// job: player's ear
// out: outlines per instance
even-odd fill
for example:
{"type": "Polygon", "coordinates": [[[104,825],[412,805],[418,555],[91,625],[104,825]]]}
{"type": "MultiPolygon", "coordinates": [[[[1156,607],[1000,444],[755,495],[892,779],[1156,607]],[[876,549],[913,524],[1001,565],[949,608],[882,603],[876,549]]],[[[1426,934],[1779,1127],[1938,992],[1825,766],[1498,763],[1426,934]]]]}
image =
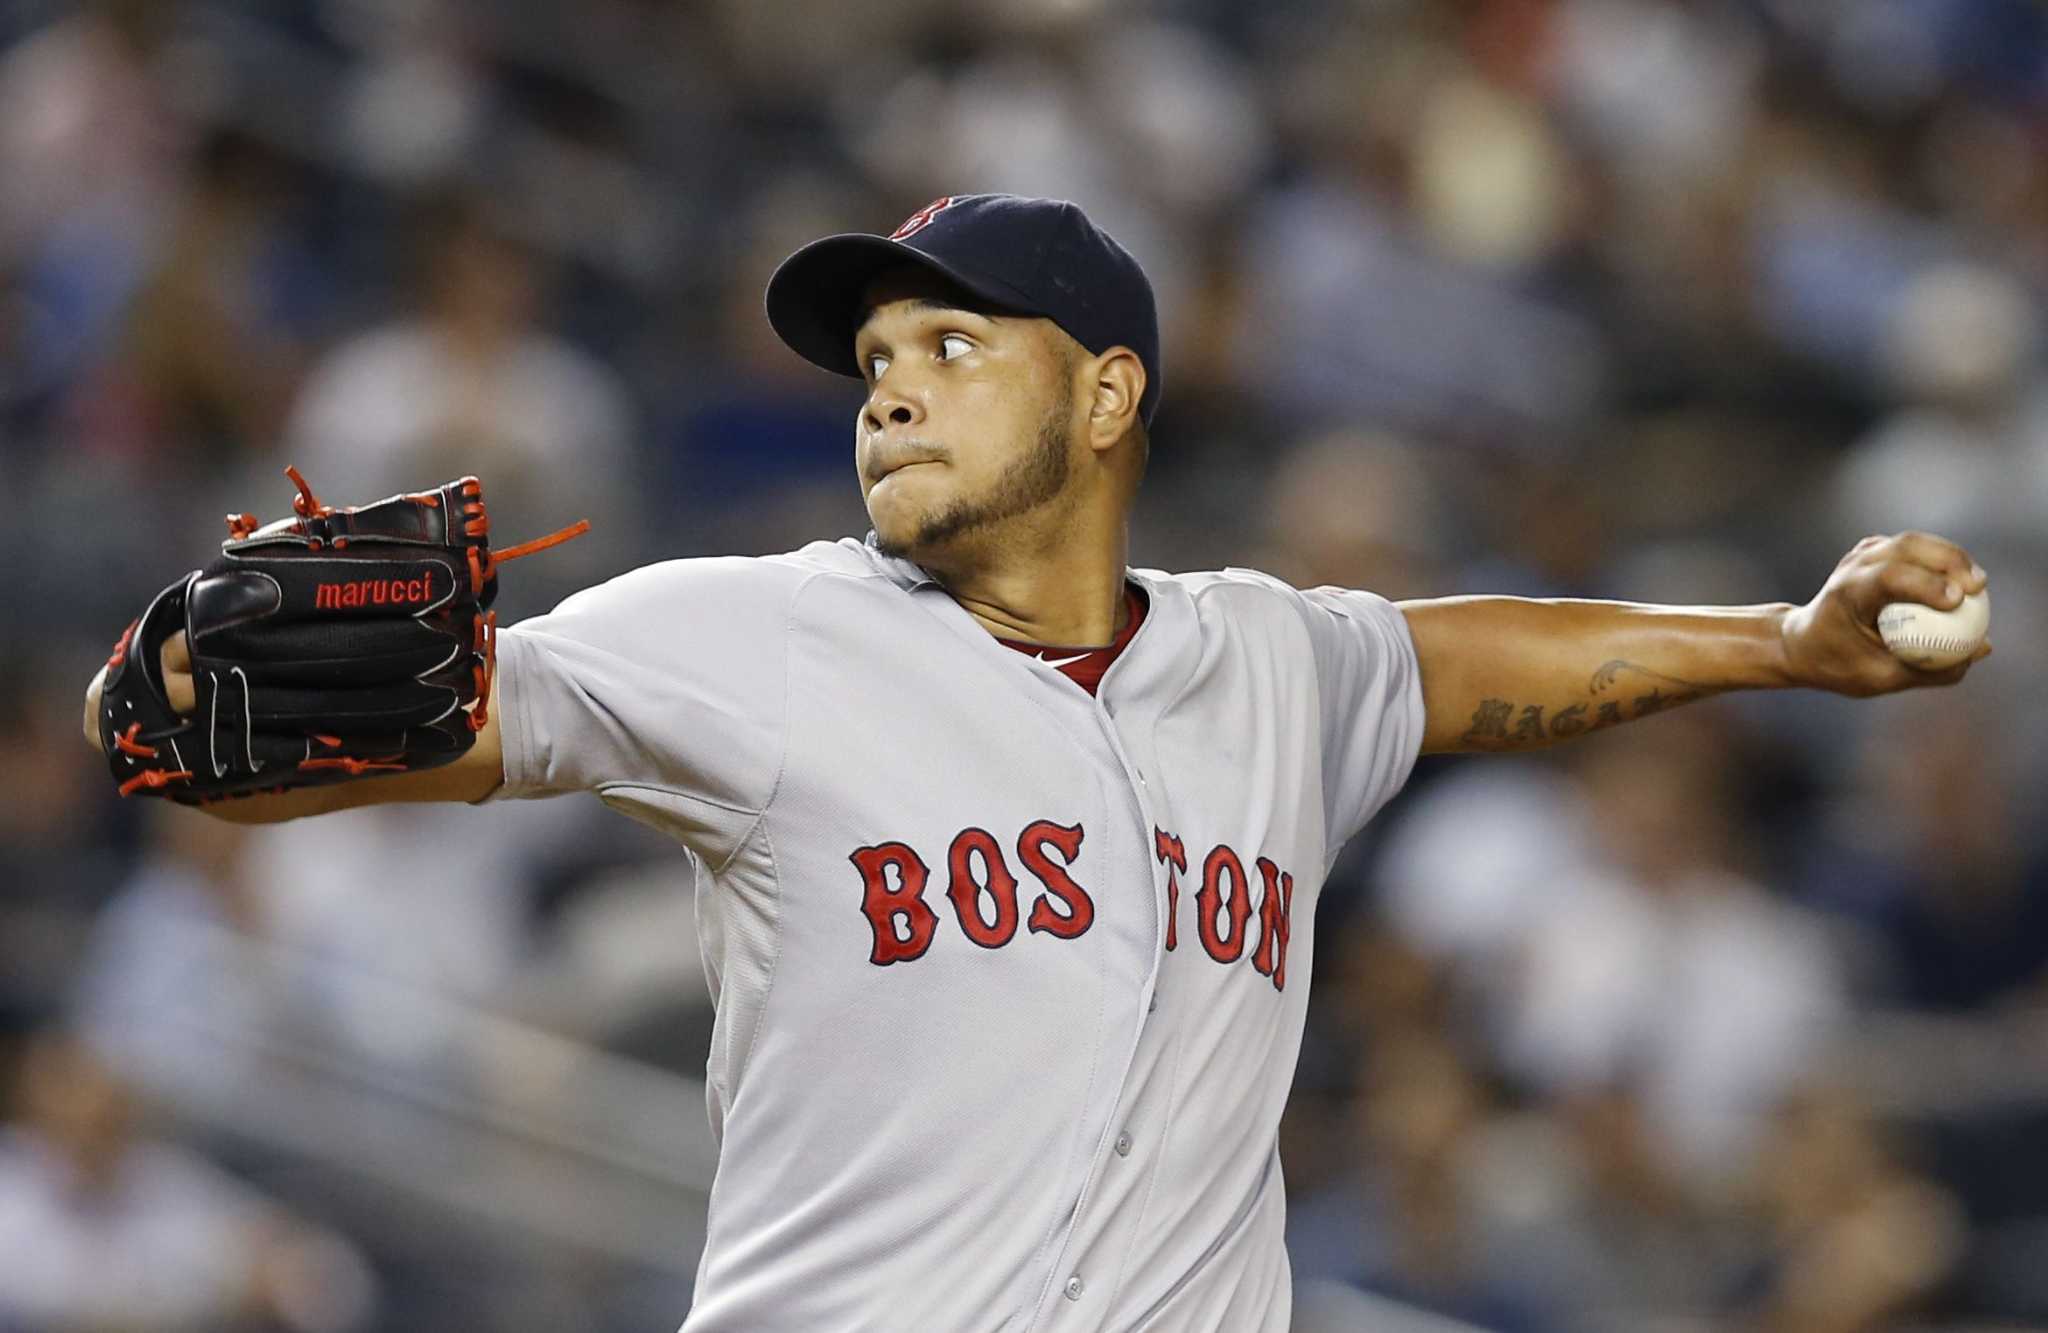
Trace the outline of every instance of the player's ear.
{"type": "Polygon", "coordinates": [[[1087,424],[1089,443],[1098,452],[1110,448],[1122,440],[1137,417],[1146,384],[1146,373],[1137,355],[1128,348],[1117,346],[1084,361],[1079,369],[1089,405],[1087,424]]]}

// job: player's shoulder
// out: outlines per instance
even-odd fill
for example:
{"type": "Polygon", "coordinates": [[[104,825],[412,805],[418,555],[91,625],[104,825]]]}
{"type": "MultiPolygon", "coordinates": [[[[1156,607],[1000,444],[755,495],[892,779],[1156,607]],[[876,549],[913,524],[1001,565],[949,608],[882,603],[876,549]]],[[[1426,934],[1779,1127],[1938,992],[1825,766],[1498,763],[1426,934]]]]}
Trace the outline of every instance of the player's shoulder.
{"type": "Polygon", "coordinates": [[[1236,605],[1261,604],[1298,612],[1358,603],[1380,606],[1392,605],[1379,594],[1366,589],[1326,586],[1302,588],[1271,574],[1249,568],[1227,567],[1219,570],[1174,574],[1143,571],[1149,578],[1183,587],[1195,602],[1222,602],[1236,605]]]}
{"type": "Polygon", "coordinates": [[[1161,586],[1183,589],[1206,633],[1211,630],[1240,635],[1282,636],[1308,642],[1324,642],[1348,624],[1384,624],[1401,613],[1381,596],[1367,590],[1332,587],[1300,588],[1274,575],[1248,568],[1228,567],[1219,570],[1167,575],[1146,574],[1161,586]]]}
{"type": "Polygon", "coordinates": [[[800,572],[807,578],[823,575],[846,579],[904,583],[921,578],[921,572],[907,562],[882,555],[873,545],[850,536],[834,540],[817,540],[793,551],[763,558],[787,569],[800,572]]]}
{"type": "Polygon", "coordinates": [[[659,615],[664,608],[685,609],[716,605],[749,606],[761,611],[786,608],[806,584],[823,577],[884,579],[886,575],[864,556],[860,543],[850,540],[818,541],[794,551],[763,556],[708,556],[673,558],[637,567],[568,597],[555,609],[555,614],[584,614],[610,609],[636,615],[659,615]]]}
{"type": "Polygon", "coordinates": [[[1230,567],[1221,569],[1170,573],[1154,570],[1132,570],[1132,576],[1147,590],[1155,608],[1167,608],[1166,623],[1184,622],[1204,643],[1259,642],[1273,648],[1307,649],[1301,593],[1282,580],[1257,570],[1230,567]],[[1175,616],[1171,609],[1176,601],[1186,607],[1185,616],[1175,616]]]}
{"type": "Polygon", "coordinates": [[[1226,595],[1243,592],[1253,595],[1283,596],[1296,594],[1297,590],[1279,578],[1261,571],[1240,567],[1228,566],[1220,569],[1171,573],[1153,570],[1141,571],[1150,579],[1176,584],[1187,589],[1191,596],[1226,595]]]}
{"type": "Polygon", "coordinates": [[[1297,610],[1303,594],[1284,580],[1258,570],[1236,567],[1226,567],[1222,569],[1176,573],[1142,571],[1147,583],[1181,589],[1199,611],[1230,611],[1238,614],[1250,609],[1297,610]]]}

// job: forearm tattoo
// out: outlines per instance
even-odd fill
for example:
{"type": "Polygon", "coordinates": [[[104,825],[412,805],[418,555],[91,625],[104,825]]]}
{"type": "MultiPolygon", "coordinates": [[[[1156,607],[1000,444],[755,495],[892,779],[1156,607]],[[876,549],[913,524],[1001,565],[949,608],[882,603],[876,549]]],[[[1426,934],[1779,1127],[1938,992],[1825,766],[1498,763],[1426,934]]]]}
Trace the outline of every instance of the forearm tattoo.
{"type": "Polygon", "coordinates": [[[1547,707],[1496,698],[1482,699],[1460,741],[1473,748],[1502,750],[1543,745],[1649,715],[1716,693],[1714,688],[1652,671],[1635,663],[1617,659],[1604,664],[1591,676],[1585,701],[1547,707]]]}

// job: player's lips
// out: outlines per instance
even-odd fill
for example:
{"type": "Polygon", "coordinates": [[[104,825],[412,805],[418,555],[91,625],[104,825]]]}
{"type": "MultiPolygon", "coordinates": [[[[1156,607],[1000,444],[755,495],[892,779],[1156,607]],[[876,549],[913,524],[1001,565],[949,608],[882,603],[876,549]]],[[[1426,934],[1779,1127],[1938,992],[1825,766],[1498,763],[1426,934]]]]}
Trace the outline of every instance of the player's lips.
{"type": "Polygon", "coordinates": [[[877,483],[906,468],[942,461],[934,457],[903,456],[870,464],[869,470],[871,482],[877,483]]]}

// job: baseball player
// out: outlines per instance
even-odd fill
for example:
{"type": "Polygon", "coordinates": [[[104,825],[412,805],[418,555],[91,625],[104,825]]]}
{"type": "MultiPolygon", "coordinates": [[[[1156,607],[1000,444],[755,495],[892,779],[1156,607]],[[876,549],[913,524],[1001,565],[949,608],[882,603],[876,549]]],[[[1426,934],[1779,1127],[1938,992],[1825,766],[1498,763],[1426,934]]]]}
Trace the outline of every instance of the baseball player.
{"type": "MultiPolygon", "coordinates": [[[[842,1330],[1285,1330],[1291,1309],[1276,1133],[1302,1037],[1319,889],[1338,851],[1404,783],[1419,753],[1532,750],[1725,690],[1802,686],[1862,696],[1960,680],[1968,667],[1917,673],[1886,652],[1873,625],[1885,602],[1954,606],[1986,577],[1954,543],[1917,533],[1860,541],[1809,603],[1713,608],[1473,596],[1392,604],[1366,590],[1294,588],[1250,570],[1175,575],[1128,565],[1128,522],[1163,381],[1153,295],[1139,264],[1072,204],[994,194],[935,199],[889,235],[838,235],[803,247],[767,287],[767,317],[796,353],[863,383],[853,458],[874,531],[765,558],[680,559],[628,572],[502,634],[474,742],[452,762],[209,806],[229,819],[281,819],[379,801],[475,801],[585,791],[673,836],[708,872],[697,910],[718,1014],[706,1086],[721,1149],[689,1333],[842,1330]]],[[[172,705],[195,709],[189,647],[176,636],[163,645],[172,705]]]]}

